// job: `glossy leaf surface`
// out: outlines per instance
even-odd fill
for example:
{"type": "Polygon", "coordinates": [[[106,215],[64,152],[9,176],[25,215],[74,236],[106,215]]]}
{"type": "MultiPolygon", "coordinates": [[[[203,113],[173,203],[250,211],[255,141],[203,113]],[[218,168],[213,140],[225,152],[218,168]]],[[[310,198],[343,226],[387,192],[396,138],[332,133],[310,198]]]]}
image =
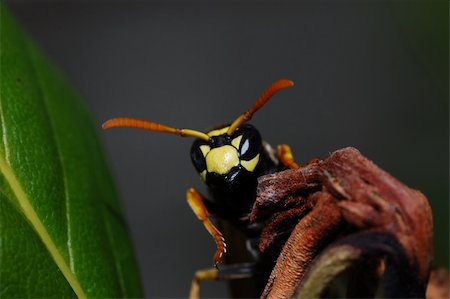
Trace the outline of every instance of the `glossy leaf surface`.
{"type": "Polygon", "coordinates": [[[0,51],[1,58],[0,79],[0,290],[1,298],[51,297],[62,298],[68,297],[109,298],[141,296],[141,287],[127,229],[109,172],[89,113],[58,71],[54,69],[21,31],[4,7],[0,7],[1,14],[0,51]]]}

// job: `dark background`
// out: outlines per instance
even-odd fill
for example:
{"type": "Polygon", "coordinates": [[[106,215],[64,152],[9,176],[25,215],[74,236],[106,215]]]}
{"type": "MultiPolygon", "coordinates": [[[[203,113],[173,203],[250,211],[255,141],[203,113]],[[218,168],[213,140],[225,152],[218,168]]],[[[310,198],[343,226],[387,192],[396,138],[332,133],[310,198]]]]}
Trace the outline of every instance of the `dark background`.
{"type": "MultiPolygon", "coordinates": [[[[5,1],[15,16],[51,59],[62,68],[88,105],[99,128],[105,119],[122,115],[149,119],[175,126],[203,130],[232,120],[251,105],[264,88],[274,80],[285,77],[296,81],[295,88],[282,91],[254,116],[253,122],[270,144],[290,143],[298,161],[304,162],[316,156],[325,157],[331,152],[342,147],[353,146],[406,184],[424,192],[432,204],[435,222],[436,265],[448,265],[449,216],[448,41],[448,2],[374,1],[360,3],[355,1],[323,2],[193,2],[182,4],[174,2],[104,1],[38,1],[5,1]]],[[[147,297],[186,297],[194,270],[211,266],[215,244],[185,203],[185,190],[192,186],[204,188],[190,163],[189,150],[192,139],[137,130],[120,129],[100,132],[122,200],[132,235],[147,297]]],[[[202,294],[206,297],[227,295],[224,283],[205,283],[202,294]]]]}

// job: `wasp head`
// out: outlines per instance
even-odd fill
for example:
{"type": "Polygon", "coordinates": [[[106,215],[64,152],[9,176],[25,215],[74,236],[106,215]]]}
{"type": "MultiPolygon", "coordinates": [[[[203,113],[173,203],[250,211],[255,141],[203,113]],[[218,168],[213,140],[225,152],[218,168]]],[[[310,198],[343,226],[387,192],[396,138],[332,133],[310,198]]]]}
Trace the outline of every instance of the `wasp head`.
{"type": "Polygon", "coordinates": [[[263,147],[261,137],[259,133],[252,125],[246,124],[252,117],[254,113],[258,110],[277,92],[282,89],[293,86],[293,82],[286,79],[282,79],[276,81],[266,89],[248,110],[238,116],[229,126],[225,126],[205,133],[197,130],[176,128],[151,121],[124,117],[114,118],[105,122],[102,127],[106,129],[117,127],[129,127],[174,134],[187,137],[193,137],[197,139],[192,146],[191,151],[191,159],[201,178],[209,186],[221,190],[228,191],[237,189],[251,180],[256,181],[256,178],[259,174],[258,167],[261,163],[263,147]]]}
{"type": "Polygon", "coordinates": [[[229,126],[213,130],[208,132],[209,140],[196,139],[191,148],[191,159],[202,180],[211,188],[229,190],[236,189],[249,180],[258,177],[257,170],[261,152],[263,148],[261,136],[256,128],[249,124],[243,124],[230,135],[228,133],[229,126]]]}

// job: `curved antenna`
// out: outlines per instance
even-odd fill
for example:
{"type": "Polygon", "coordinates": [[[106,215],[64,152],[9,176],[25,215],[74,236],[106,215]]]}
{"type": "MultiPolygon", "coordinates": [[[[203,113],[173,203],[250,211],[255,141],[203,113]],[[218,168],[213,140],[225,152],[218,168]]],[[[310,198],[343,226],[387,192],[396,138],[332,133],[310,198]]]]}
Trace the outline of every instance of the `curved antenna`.
{"type": "Polygon", "coordinates": [[[102,128],[105,129],[120,127],[126,127],[143,129],[147,130],[174,134],[179,135],[185,137],[193,137],[208,141],[210,136],[202,132],[190,129],[184,129],[170,127],[156,122],[151,121],[132,118],[123,117],[119,117],[108,120],[102,124],[102,128]]]}
{"type": "Polygon", "coordinates": [[[286,79],[281,79],[274,82],[267,88],[264,91],[249,109],[245,112],[241,114],[238,118],[233,121],[228,130],[226,134],[231,135],[242,123],[246,122],[252,118],[253,114],[263,106],[264,106],[269,99],[277,92],[282,89],[290,87],[294,85],[293,81],[286,79]]]}

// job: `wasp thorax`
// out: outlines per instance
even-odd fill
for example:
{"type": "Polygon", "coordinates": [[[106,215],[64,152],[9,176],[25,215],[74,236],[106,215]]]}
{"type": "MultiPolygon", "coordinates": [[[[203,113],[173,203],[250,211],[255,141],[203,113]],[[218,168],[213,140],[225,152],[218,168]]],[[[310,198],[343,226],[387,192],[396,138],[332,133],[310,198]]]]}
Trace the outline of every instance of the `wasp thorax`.
{"type": "Polygon", "coordinates": [[[260,153],[262,149],[262,142],[259,132],[252,126],[248,124],[244,124],[234,132],[231,136],[227,134],[228,127],[224,127],[210,131],[206,134],[210,137],[208,141],[197,139],[192,146],[191,151],[191,159],[201,178],[204,181],[210,186],[227,188],[239,185],[241,180],[246,180],[250,177],[256,175],[254,173],[259,161],[260,153]]]}

